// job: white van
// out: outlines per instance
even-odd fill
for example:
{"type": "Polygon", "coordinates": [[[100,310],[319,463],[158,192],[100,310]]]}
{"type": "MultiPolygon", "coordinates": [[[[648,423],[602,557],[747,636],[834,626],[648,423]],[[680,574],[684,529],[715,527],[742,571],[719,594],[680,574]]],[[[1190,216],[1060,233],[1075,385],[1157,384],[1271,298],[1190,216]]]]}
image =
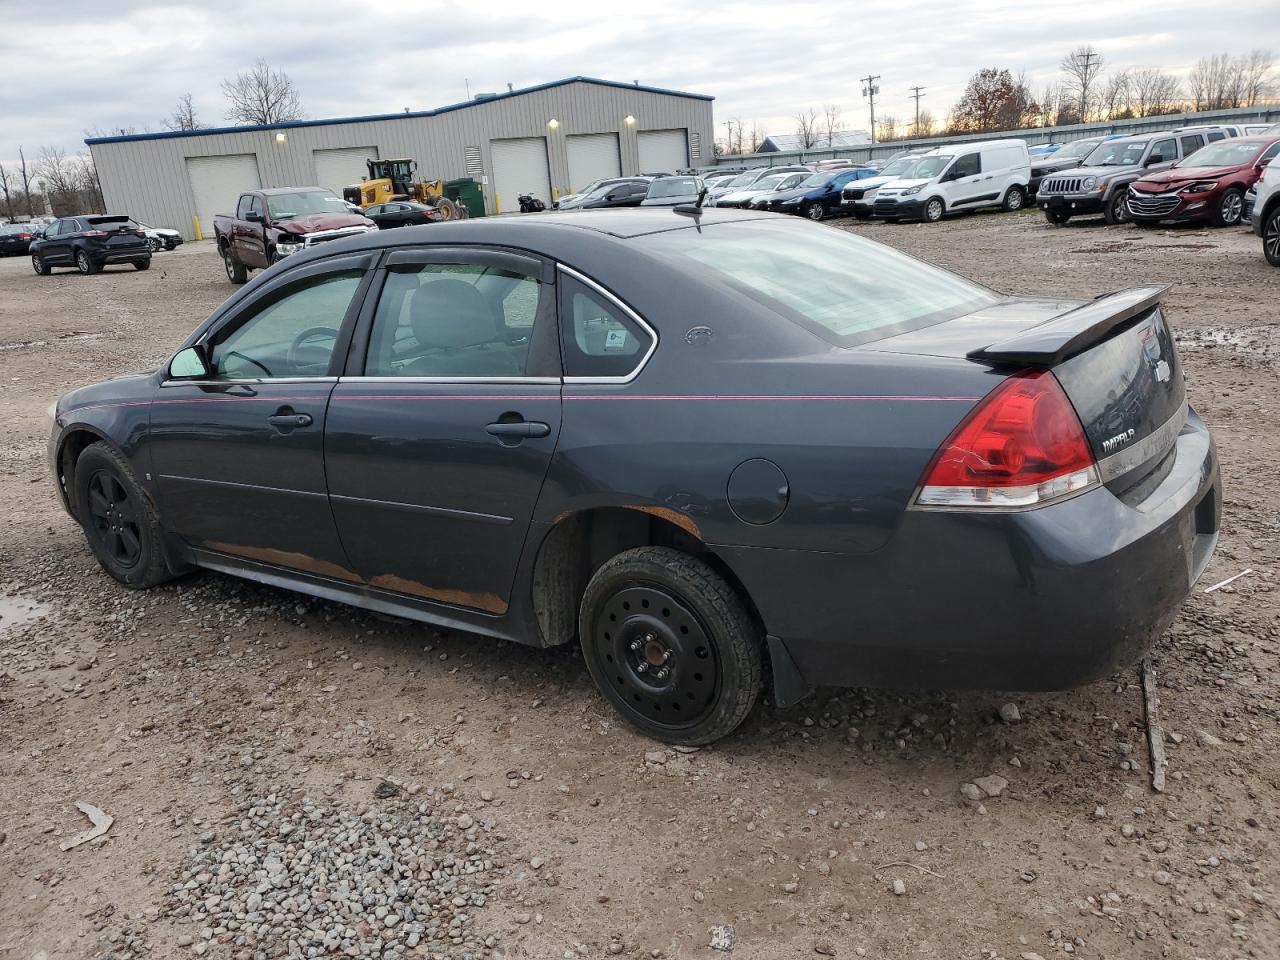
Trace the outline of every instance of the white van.
{"type": "Polygon", "coordinates": [[[917,219],[927,222],[937,222],[950,213],[996,207],[1009,211],[1020,210],[1026,200],[1030,178],[1030,163],[1025,140],[1009,139],[940,147],[918,158],[908,179],[901,179],[879,188],[873,208],[874,217],[887,220],[917,219]]]}

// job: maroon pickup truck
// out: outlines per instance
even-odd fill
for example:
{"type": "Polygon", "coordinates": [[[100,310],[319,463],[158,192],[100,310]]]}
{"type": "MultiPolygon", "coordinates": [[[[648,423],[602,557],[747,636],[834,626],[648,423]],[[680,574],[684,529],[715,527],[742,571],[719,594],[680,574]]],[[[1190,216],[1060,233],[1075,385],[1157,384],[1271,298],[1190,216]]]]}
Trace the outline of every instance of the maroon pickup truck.
{"type": "Polygon", "coordinates": [[[376,224],[362,215],[352,212],[346,203],[330,191],[317,187],[294,187],[261,190],[243,193],[239,199],[235,216],[217,215],[214,226],[219,252],[223,259],[228,279],[235,284],[247,282],[249,270],[266,268],[285,257],[323,242],[377,230],[376,224]]]}

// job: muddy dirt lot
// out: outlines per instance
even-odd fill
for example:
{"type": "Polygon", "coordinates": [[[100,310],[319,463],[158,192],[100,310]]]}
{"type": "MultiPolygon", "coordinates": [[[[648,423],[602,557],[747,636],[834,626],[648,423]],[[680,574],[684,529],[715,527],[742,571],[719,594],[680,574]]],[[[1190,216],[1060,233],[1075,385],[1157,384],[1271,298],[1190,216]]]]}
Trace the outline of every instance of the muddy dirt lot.
{"type": "Polygon", "coordinates": [[[103,574],[55,500],[44,466],[45,406],[67,388],[155,363],[232,290],[207,244],[158,255],[151,271],[35,277],[21,257],[0,264],[0,958],[346,955],[482,957],[783,958],[1230,958],[1280,956],[1279,625],[1276,574],[1280,557],[1280,272],[1266,266],[1257,239],[1244,231],[1142,231],[1083,223],[1053,230],[1035,212],[922,226],[844,225],[1005,290],[1087,296],[1137,283],[1172,283],[1167,309],[1183,348],[1191,399],[1218,437],[1225,478],[1225,527],[1213,565],[1155,654],[1169,757],[1167,793],[1151,792],[1140,689],[1133,671],[1065,695],[827,690],[795,709],[760,708],[732,739],[696,752],[664,751],[614,720],[572,649],[537,651],[433,631],[209,573],[145,593],[129,593],[103,574]],[[88,824],[78,800],[115,817],[106,838],[60,849],[88,824]],[[979,800],[965,799],[960,785],[991,774],[1009,781],[979,800]],[[710,949],[711,927],[734,925],[732,954],[710,949]],[[1249,568],[1254,572],[1210,595],[1202,588],[1249,568]]]}

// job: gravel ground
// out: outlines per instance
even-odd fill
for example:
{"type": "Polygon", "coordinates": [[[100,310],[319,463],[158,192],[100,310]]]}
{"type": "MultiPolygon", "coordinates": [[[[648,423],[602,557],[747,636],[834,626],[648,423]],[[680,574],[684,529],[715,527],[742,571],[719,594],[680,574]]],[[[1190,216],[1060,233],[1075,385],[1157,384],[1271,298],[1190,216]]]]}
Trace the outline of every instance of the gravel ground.
{"type": "Polygon", "coordinates": [[[1155,652],[1169,760],[1167,793],[1151,792],[1139,680],[1133,671],[1063,695],[829,690],[789,711],[763,705],[732,739],[697,752],[662,750],[613,719],[571,649],[539,651],[438,632],[212,574],[196,575],[147,593],[129,593],[102,574],[54,498],[44,469],[45,406],[64,389],[154,363],[232,291],[207,243],[159,255],[151,271],[35,277],[23,258],[0,261],[0,896],[0,958],[378,956],[433,957],[898,958],[1259,958],[1280,956],[1276,731],[1280,634],[1275,582],[1279,550],[1280,272],[1265,266],[1257,239],[1242,230],[1139,231],[1080,222],[1053,230],[1031,212],[918,225],[840,224],[1008,291],[1089,296],[1135,283],[1171,283],[1167,312],[1182,344],[1191,398],[1219,440],[1226,490],[1224,535],[1201,588],[1250,568],[1253,573],[1210,595],[1197,590],[1155,652]],[[105,836],[65,851],[59,846],[89,825],[76,802],[96,805],[115,819],[105,836]]]}

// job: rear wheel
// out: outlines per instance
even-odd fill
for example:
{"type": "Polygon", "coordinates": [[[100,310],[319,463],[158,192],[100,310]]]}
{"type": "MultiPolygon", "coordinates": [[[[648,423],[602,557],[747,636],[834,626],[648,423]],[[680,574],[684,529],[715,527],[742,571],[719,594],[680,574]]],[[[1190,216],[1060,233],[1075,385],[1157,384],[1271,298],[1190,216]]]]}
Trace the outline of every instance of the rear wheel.
{"type": "Polygon", "coordinates": [[[1272,266],[1280,267],[1280,206],[1268,213],[1263,226],[1263,238],[1264,254],[1267,260],[1272,266]]]}
{"type": "Polygon", "coordinates": [[[940,198],[935,197],[928,200],[924,205],[922,215],[922,221],[929,223],[934,223],[938,222],[942,219],[945,212],[945,206],[943,202],[940,198]]]}
{"type": "Polygon", "coordinates": [[[135,270],[142,271],[148,270],[151,264],[150,258],[146,260],[134,261],[135,270]]]}
{"type": "Polygon", "coordinates": [[[1127,201],[1127,195],[1124,189],[1117,189],[1107,204],[1104,212],[1104,216],[1107,223],[1113,225],[1128,223],[1130,219],[1130,213],[1127,201]]]}
{"type": "Polygon", "coordinates": [[[77,268],[82,275],[90,275],[98,272],[101,268],[94,263],[84,250],[79,250],[76,255],[76,262],[77,268]]]}
{"type": "Polygon", "coordinates": [[[241,263],[235,259],[228,246],[223,251],[224,267],[229,281],[234,284],[243,284],[247,281],[248,275],[247,268],[241,263]]]}
{"type": "Polygon", "coordinates": [[[723,738],[741,724],[753,707],[762,688],[762,638],[743,601],[731,586],[703,560],[667,547],[641,547],[622,552],[604,564],[590,580],[582,600],[579,627],[581,643],[588,670],[600,691],[629,723],[648,736],[672,744],[701,745],[723,738]]]}
{"type": "Polygon", "coordinates": [[[1223,227],[1236,226],[1241,222],[1244,208],[1244,195],[1238,188],[1232,187],[1224,192],[1214,212],[1212,221],[1214,226],[1223,227]]]}
{"type": "Polygon", "coordinates": [[[39,254],[32,254],[31,258],[33,270],[36,275],[42,276],[46,276],[50,274],[51,268],[47,265],[39,254]]]}
{"type": "Polygon", "coordinates": [[[826,214],[825,207],[820,203],[809,203],[805,210],[805,215],[810,219],[814,221],[819,221],[823,220],[826,214]]]}
{"type": "Polygon", "coordinates": [[[1070,214],[1061,211],[1045,208],[1044,213],[1046,221],[1052,225],[1059,226],[1065,225],[1070,219],[1070,214]]]}
{"type": "Polygon", "coordinates": [[[172,578],[163,557],[158,516],[123,456],[103,442],[97,442],[85,449],[75,464],[75,490],[77,513],[92,551],[103,568],[113,577],[127,586],[140,589],[150,587],[172,578]]]}
{"type": "Polygon", "coordinates": [[[1007,212],[1013,212],[1019,210],[1024,206],[1025,200],[1025,195],[1023,189],[1019,186],[1014,185],[1008,189],[1002,202],[1002,209],[1007,212]]]}

